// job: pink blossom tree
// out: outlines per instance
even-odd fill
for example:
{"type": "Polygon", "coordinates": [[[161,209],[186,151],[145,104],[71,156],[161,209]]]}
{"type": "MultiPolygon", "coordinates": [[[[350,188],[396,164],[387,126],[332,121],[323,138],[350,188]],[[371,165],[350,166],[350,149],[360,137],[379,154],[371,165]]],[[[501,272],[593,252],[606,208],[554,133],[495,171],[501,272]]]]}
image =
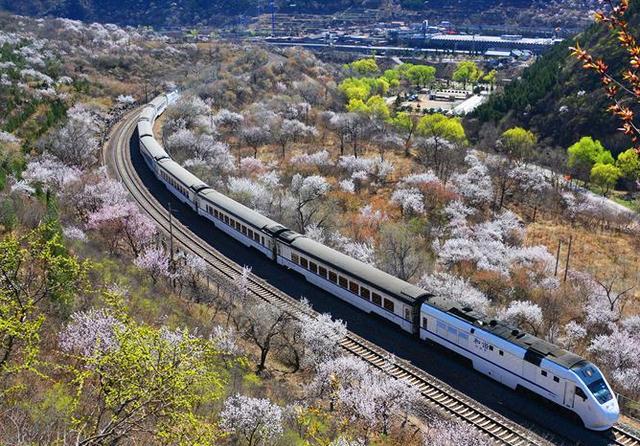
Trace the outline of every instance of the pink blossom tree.
{"type": "Polygon", "coordinates": [[[124,329],[124,325],[113,315],[108,310],[102,309],[92,309],[82,312],[77,312],[72,314],[69,322],[59,335],[59,345],[62,351],[86,357],[88,357],[118,348],[118,344],[116,332],[124,329]]]}
{"type": "Polygon", "coordinates": [[[137,206],[129,202],[120,202],[116,203],[106,203],[88,216],[87,228],[99,231],[102,237],[106,240],[110,247],[111,252],[115,252],[118,247],[129,250],[134,256],[138,256],[144,247],[148,246],[152,241],[157,232],[156,228],[151,219],[142,213],[137,206]]]}
{"type": "Polygon", "coordinates": [[[165,250],[161,248],[148,248],[141,252],[134,261],[134,264],[148,273],[154,283],[156,283],[160,277],[170,277],[170,260],[165,250]]]}

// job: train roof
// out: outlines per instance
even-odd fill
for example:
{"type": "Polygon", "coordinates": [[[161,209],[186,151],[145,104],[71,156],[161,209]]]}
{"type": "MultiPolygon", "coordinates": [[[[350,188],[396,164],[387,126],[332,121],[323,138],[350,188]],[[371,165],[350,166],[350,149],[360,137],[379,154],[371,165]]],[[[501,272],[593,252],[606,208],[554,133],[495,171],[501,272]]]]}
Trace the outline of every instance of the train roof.
{"type": "Polygon", "coordinates": [[[149,137],[153,137],[153,129],[151,121],[144,120],[140,120],[138,123],[138,134],[140,138],[147,136],[149,137]]]}
{"type": "Polygon", "coordinates": [[[210,188],[199,193],[200,197],[227,212],[234,215],[239,219],[251,225],[256,228],[263,229],[273,234],[278,234],[279,232],[286,231],[285,227],[274,221],[230,198],[220,193],[210,188]]]}
{"type": "Polygon", "coordinates": [[[148,104],[152,106],[157,110],[167,104],[167,97],[164,95],[160,95],[152,100],[152,101],[148,104]]]}
{"type": "Polygon", "coordinates": [[[156,111],[154,107],[150,105],[146,105],[148,106],[145,106],[141,113],[139,118],[139,122],[142,121],[148,121],[150,122],[154,120],[156,115],[156,111]]]}
{"type": "Polygon", "coordinates": [[[424,290],[376,268],[353,258],[306,237],[302,236],[291,231],[293,234],[287,234],[291,239],[290,245],[326,264],[350,276],[355,277],[382,291],[407,303],[412,305],[418,300],[425,297],[428,293],[424,290]]]}
{"type": "Polygon", "coordinates": [[[585,359],[558,346],[537,337],[518,328],[497,320],[489,318],[485,315],[470,308],[462,305],[450,299],[438,296],[434,296],[427,299],[425,304],[433,306],[451,315],[469,322],[485,331],[501,338],[526,350],[533,360],[539,360],[543,358],[566,368],[571,368],[585,359]]]}
{"type": "Polygon", "coordinates": [[[141,144],[143,144],[150,156],[155,159],[158,160],[166,158],[169,158],[169,156],[161,145],[151,136],[145,136],[140,138],[141,144]]]}
{"type": "Polygon", "coordinates": [[[158,164],[166,171],[182,184],[196,192],[199,192],[205,189],[209,188],[209,186],[197,177],[170,158],[166,158],[158,161],[158,164]]]}

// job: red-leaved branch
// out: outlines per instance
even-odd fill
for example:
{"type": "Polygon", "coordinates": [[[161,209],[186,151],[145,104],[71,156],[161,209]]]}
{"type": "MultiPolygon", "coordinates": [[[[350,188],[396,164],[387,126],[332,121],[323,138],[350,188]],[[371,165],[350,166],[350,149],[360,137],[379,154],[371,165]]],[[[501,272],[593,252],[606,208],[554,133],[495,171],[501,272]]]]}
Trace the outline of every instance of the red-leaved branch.
{"type": "Polygon", "coordinates": [[[597,72],[600,77],[608,96],[612,101],[609,111],[622,120],[622,126],[618,129],[631,137],[636,150],[640,153],[640,129],[635,120],[635,114],[629,104],[640,102],[640,47],[636,39],[629,30],[629,23],[624,19],[629,7],[629,0],[600,0],[605,8],[595,13],[596,22],[605,24],[616,33],[620,44],[626,51],[628,55],[628,62],[619,79],[611,74],[608,64],[602,58],[595,58],[578,44],[571,48],[573,55],[583,62],[583,68],[597,72]]]}

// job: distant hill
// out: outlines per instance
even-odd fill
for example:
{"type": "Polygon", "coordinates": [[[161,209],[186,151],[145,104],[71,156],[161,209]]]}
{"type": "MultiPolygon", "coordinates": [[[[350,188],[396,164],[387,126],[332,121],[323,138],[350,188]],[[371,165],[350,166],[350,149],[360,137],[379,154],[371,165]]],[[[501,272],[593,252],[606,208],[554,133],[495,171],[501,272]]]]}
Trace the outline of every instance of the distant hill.
{"type": "MultiPolygon", "coordinates": [[[[503,129],[517,124],[531,128],[543,138],[548,138],[550,143],[566,147],[578,140],[581,136],[590,135],[603,141],[607,147],[617,152],[630,147],[629,139],[616,130],[621,123],[606,110],[609,103],[597,75],[583,69],[580,63],[571,56],[569,48],[577,42],[597,57],[603,57],[615,73],[620,73],[627,56],[617,43],[616,38],[605,26],[594,24],[574,39],[557,45],[524,72],[521,78],[507,86],[504,93],[493,97],[476,111],[475,116],[484,122],[495,122],[503,129]]],[[[628,17],[632,31],[640,26],[640,0],[633,0],[628,17]]]]}
{"type": "MultiPolygon", "coordinates": [[[[191,25],[217,23],[222,19],[240,15],[251,16],[263,13],[268,11],[269,0],[0,0],[0,8],[16,14],[35,16],[53,16],[92,21],[109,22],[126,25],[191,25]]],[[[437,11],[442,18],[452,11],[466,11],[465,15],[482,13],[484,11],[496,11],[511,7],[519,8],[541,3],[539,0],[396,0],[404,9],[437,11]]],[[[379,8],[384,1],[378,0],[276,0],[278,10],[282,12],[315,13],[328,14],[355,8],[379,8]]]]}

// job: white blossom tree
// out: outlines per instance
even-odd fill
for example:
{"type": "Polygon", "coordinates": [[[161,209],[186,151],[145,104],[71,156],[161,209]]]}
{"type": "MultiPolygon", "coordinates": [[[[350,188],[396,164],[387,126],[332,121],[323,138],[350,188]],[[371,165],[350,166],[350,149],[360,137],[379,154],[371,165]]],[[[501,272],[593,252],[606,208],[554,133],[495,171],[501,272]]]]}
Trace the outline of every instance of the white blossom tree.
{"type": "Polygon", "coordinates": [[[426,210],[424,204],[424,197],[420,190],[412,187],[413,188],[402,188],[394,191],[391,197],[391,202],[401,208],[402,214],[406,216],[421,215],[425,214],[426,210]]]}
{"type": "Polygon", "coordinates": [[[304,138],[308,138],[316,135],[317,131],[315,127],[309,126],[298,120],[294,119],[283,119],[278,125],[271,129],[271,136],[276,143],[280,146],[282,158],[286,157],[286,150],[290,143],[304,138]]]}
{"type": "Polygon", "coordinates": [[[282,408],[266,399],[254,398],[237,394],[227,399],[220,414],[220,425],[226,431],[235,435],[239,440],[244,442],[249,446],[267,446],[274,445],[283,433],[283,413],[282,408]]]}
{"type": "Polygon", "coordinates": [[[509,304],[509,306],[498,311],[497,318],[510,324],[527,330],[533,332],[534,335],[538,335],[543,323],[543,317],[542,310],[539,305],[533,303],[528,301],[514,301],[509,304]]]}
{"type": "Polygon", "coordinates": [[[418,285],[433,295],[448,298],[481,312],[486,312],[489,308],[490,302],[487,296],[482,292],[476,288],[466,279],[444,272],[428,275],[424,275],[419,282],[418,285]]]}
{"type": "Polygon", "coordinates": [[[265,370],[268,357],[273,348],[277,348],[280,339],[291,322],[291,316],[285,311],[277,306],[267,302],[260,301],[258,302],[250,302],[242,307],[242,312],[237,316],[238,328],[246,339],[256,345],[260,352],[259,359],[257,365],[257,372],[260,373],[265,370]]]}
{"type": "Polygon", "coordinates": [[[487,437],[474,427],[466,423],[458,421],[453,421],[442,419],[438,419],[429,425],[424,436],[424,446],[489,446],[493,444],[487,437]]]}
{"type": "Polygon", "coordinates": [[[251,126],[242,129],[240,133],[240,140],[245,144],[253,149],[254,158],[257,158],[259,148],[269,143],[270,139],[270,132],[267,126],[251,126]]]}
{"type": "Polygon", "coordinates": [[[68,120],[65,125],[53,131],[40,142],[41,147],[57,157],[59,160],[68,165],[76,166],[82,169],[89,167],[97,161],[97,153],[99,149],[99,142],[97,138],[97,133],[99,128],[94,118],[89,112],[70,109],[67,114],[68,120]]]}
{"type": "Polygon", "coordinates": [[[464,200],[475,206],[483,206],[491,202],[493,195],[493,184],[487,168],[473,153],[466,156],[465,161],[470,167],[465,173],[453,175],[451,182],[453,190],[465,199],[464,200]]]}
{"type": "Polygon", "coordinates": [[[296,173],[292,179],[288,193],[290,208],[293,214],[293,218],[298,231],[304,232],[305,228],[309,226],[319,214],[320,210],[319,200],[329,192],[330,187],[326,179],[322,176],[314,175],[305,177],[296,173]]]}
{"type": "Polygon", "coordinates": [[[382,270],[403,280],[409,280],[418,274],[424,263],[424,259],[419,250],[419,244],[416,242],[419,236],[415,234],[404,224],[387,224],[382,227],[376,256],[378,265],[382,270]]]}
{"type": "Polygon", "coordinates": [[[69,184],[79,180],[82,173],[78,168],[65,165],[56,158],[47,154],[42,155],[42,156],[29,161],[25,170],[22,174],[23,179],[32,184],[40,184],[54,191],[59,191],[69,184]]]}
{"type": "Polygon", "coordinates": [[[624,320],[620,326],[615,326],[610,334],[602,334],[595,337],[589,345],[588,350],[595,357],[596,361],[610,370],[613,381],[627,391],[636,395],[640,394],[640,330],[640,317],[636,316],[624,320]]]}

